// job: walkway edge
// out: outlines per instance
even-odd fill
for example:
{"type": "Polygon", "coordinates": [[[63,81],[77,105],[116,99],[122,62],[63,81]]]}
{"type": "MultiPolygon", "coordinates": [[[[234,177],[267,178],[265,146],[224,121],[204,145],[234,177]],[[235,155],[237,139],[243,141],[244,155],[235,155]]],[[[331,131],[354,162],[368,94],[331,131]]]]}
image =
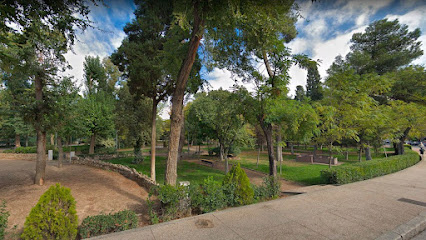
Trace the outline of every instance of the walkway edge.
{"type": "Polygon", "coordinates": [[[405,240],[410,239],[414,237],[425,230],[426,230],[426,211],[423,211],[416,217],[412,219],[408,222],[397,227],[391,231],[388,232],[384,234],[377,238],[375,239],[378,240],[405,240]]]}

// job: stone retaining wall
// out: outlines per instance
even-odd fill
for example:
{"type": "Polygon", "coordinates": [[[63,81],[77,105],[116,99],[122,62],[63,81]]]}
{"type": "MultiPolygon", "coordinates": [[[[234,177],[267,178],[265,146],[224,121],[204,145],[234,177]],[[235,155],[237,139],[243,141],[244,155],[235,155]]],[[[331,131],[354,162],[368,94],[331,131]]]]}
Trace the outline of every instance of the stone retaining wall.
{"type": "MultiPolygon", "coordinates": [[[[26,154],[22,153],[0,153],[0,159],[3,160],[22,160],[35,161],[37,156],[37,154],[35,153],[30,153],[26,154]]],[[[47,160],[47,156],[46,154],[46,158],[47,160]]]]}
{"type": "Polygon", "coordinates": [[[139,186],[143,187],[149,191],[153,186],[157,186],[158,184],[151,180],[149,177],[138,172],[134,169],[129,167],[118,164],[114,164],[106,162],[99,160],[92,159],[87,157],[73,157],[72,162],[74,164],[84,165],[102,169],[116,172],[129,179],[135,181],[139,186]]]}

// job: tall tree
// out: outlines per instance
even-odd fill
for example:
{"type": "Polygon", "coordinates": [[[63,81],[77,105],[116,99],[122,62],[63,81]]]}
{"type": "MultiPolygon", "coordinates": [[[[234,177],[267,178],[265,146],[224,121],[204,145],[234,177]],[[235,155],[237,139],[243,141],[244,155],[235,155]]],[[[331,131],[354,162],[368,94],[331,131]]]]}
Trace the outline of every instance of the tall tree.
{"type": "Polygon", "coordinates": [[[71,1],[65,0],[52,2],[50,1],[23,1],[9,1],[2,4],[0,22],[0,41],[6,45],[1,46],[9,49],[13,49],[16,51],[1,51],[0,58],[2,65],[13,65],[13,71],[18,73],[18,71],[27,73],[30,78],[34,82],[35,96],[32,121],[37,133],[37,152],[36,173],[34,182],[40,185],[44,185],[46,161],[45,155],[47,123],[45,118],[48,113],[46,103],[46,86],[49,85],[49,81],[57,71],[59,65],[65,62],[64,54],[74,42],[76,28],[84,28],[88,26],[89,22],[86,17],[89,12],[86,2],[81,0],[71,1]],[[15,30],[20,28],[20,32],[15,30]]]}
{"type": "Polygon", "coordinates": [[[315,63],[311,63],[307,68],[308,72],[307,74],[306,95],[311,98],[310,99],[314,101],[321,100],[323,96],[321,81],[320,82],[321,78],[320,75],[318,71],[317,64],[315,63]]]}
{"type": "Polygon", "coordinates": [[[190,118],[190,120],[198,120],[199,123],[195,122],[191,123],[200,126],[205,129],[212,135],[211,137],[219,141],[220,150],[219,154],[221,160],[225,159],[225,172],[228,173],[228,160],[227,156],[229,150],[232,146],[236,146],[242,142],[246,137],[244,126],[244,120],[240,110],[242,110],[235,101],[237,100],[235,95],[225,90],[220,89],[218,90],[212,91],[207,94],[199,94],[191,106],[189,115],[195,115],[197,119],[190,118]]]}
{"type": "Polygon", "coordinates": [[[421,41],[417,41],[421,34],[421,32],[419,28],[409,32],[407,25],[399,23],[398,18],[390,22],[387,18],[373,22],[369,25],[363,33],[354,33],[351,40],[352,43],[351,48],[352,52],[348,54],[347,58],[351,64],[359,74],[374,72],[380,75],[397,70],[401,66],[407,65],[413,60],[421,56],[423,52],[421,49],[421,41]]]}
{"type": "Polygon", "coordinates": [[[296,85],[295,95],[294,99],[298,101],[303,101],[306,97],[306,93],[303,87],[304,86],[299,85],[297,87],[296,85]]]}
{"type": "MultiPolygon", "coordinates": [[[[178,76],[180,65],[187,50],[188,44],[185,40],[189,37],[189,32],[185,29],[179,28],[176,24],[173,19],[174,4],[170,4],[170,1],[163,0],[159,1],[148,0],[148,1],[136,1],[137,8],[134,13],[136,17],[132,22],[127,24],[124,29],[127,36],[123,41],[121,46],[112,56],[113,61],[125,74],[129,79],[129,86],[132,93],[152,99],[151,144],[151,179],[155,180],[155,176],[156,132],[156,125],[157,107],[160,102],[166,99],[171,95],[175,88],[178,76]]],[[[201,66],[195,59],[196,67],[193,71],[189,70],[193,74],[188,74],[195,82],[195,92],[202,81],[198,72],[201,66]]],[[[183,90],[187,90],[186,85],[183,90]]]]}
{"type": "Polygon", "coordinates": [[[121,133],[126,135],[127,139],[133,145],[135,157],[133,162],[137,164],[143,160],[141,148],[148,141],[150,132],[149,127],[151,120],[151,105],[152,107],[151,99],[136,96],[131,94],[127,85],[127,82],[122,82],[120,88],[117,93],[117,100],[115,106],[116,125],[121,133]]]}

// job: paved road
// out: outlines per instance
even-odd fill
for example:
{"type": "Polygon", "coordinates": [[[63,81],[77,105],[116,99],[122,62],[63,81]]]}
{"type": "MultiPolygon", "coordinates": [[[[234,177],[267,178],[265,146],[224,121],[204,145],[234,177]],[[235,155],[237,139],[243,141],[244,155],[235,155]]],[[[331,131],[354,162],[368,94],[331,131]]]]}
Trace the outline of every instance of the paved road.
{"type": "Polygon", "coordinates": [[[393,174],[365,181],[334,187],[330,186],[303,194],[267,202],[240,207],[173,221],[114,234],[98,237],[97,239],[212,239],[216,240],[221,239],[375,239],[381,237],[381,239],[394,239],[410,229],[420,227],[417,221],[421,220],[424,228],[426,221],[426,161],[421,161],[417,165],[393,174]]]}

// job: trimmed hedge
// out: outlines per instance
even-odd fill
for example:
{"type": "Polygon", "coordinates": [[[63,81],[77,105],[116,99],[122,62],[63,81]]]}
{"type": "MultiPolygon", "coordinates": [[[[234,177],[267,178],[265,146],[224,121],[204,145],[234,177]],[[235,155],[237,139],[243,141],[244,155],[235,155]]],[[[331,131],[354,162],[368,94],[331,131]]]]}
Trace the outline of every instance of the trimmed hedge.
{"type": "Polygon", "coordinates": [[[138,226],[138,219],[135,212],[128,210],[124,210],[114,214],[102,215],[90,216],[84,219],[79,229],[79,233],[82,238],[87,238],[105,234],[122,231],[135,228],[138,226]]]}
{"type": "Polygon", "coordinates": [[[411,150],[406,149],[406,153],[403,155],[399,155],[393,156],[386,158],[376,159],[368,161],[357,163],[350,165],[336,166],[330,169],[324,170],[321,171],[321,176],[327,183],[336,184],[343,184],[355,182],[364,180],[393,173],[414,165],[420,161],[419,155],[415,152],[411,150]]]}

